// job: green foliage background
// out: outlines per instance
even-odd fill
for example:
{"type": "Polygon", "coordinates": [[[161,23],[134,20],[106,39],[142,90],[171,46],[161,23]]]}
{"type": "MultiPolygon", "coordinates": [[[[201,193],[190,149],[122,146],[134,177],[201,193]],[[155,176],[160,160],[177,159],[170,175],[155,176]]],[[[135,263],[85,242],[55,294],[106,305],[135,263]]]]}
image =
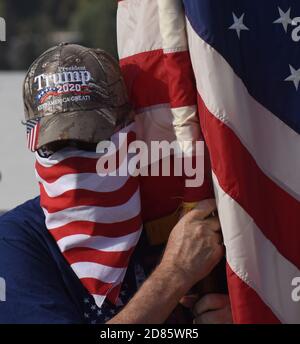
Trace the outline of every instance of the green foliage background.
{"type": "Polygon", "coordinates": [[[53,32],[62,31],[74,31],[80,34],[75,43],[93,47],[99,47],[117,56],[116,41],[116,18],[117,0],[0,0],[0,16],[5,18],[7,25],[7,42],[0,44],[0,70],[7,69],[27,69],[33,60],[52,45],[60,42],[57,41],[53,42],[53,32]]]}

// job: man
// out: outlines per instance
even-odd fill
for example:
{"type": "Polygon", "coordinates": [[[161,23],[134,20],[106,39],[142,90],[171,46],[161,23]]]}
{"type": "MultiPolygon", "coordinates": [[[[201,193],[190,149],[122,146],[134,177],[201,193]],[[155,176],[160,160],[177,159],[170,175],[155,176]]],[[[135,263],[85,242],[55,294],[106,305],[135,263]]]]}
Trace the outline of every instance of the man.
{"type": "MultiPolygon", "coordinates": [[[[29,69],[24,84],[24,97],[29,147],[37,153],[36,171],[41,190],[41,196],[22,205],[0,218],[0,275],[5,281],[5,302],[0,302],[0,323],[108,323],[112,324],[161,323],[166,321],[179,302],[195,311],[195,323],[231,323],[231,315],[228,297],[223,295],[209,295],[197,302],[195,296],[185,296],[194,284],[208,275],[224,254],[218,217],[210,215],[217,209],[213,200],[204,201],[180,221],[173,230],[162,258],[153,272],[147,266],[144,259],[149,246],[142,232],[135,228],[129,233],[126,226],[122,226],[122,235],[117,233],[114,221],[119,215],[126,216],[139,206],[118,203],[114,209],[102,204],[106,199],[114,203],[121,193],[112,199],[103,180],[95,187],[100,177],[85,168],[84,162],[94,158],[97,143],[111,138],[119,131],[128,126],[132,120],[125,88],[117,63],[105,52],[74,45],[62,44],[49,50],[39,57],[29,69]],[[126,246],[131,235],[135,235],[126,259],[120,248],[120,243],[126,246]],[[99,220],[94,212],[100,209],[103,215],[99,220]],[[82,201],[87,201],[90,206],[83,206],[82,201]],[[90,235],[86,235],[89,226],[91,230],[90,235]],[[72,183],[73,189],[66,189],[72,183]],[[89,216],[87,220],[79,216],[89,216]]],[[[135,187],[136,179],[129,183],[135,187]]]]}

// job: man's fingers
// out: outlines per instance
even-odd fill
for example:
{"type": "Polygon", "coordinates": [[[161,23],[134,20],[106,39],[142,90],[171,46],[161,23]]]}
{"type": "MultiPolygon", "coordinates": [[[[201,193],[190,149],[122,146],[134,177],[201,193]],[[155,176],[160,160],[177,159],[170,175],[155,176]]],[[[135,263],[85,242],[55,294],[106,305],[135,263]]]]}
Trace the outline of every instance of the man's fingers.
{"type": "Polygon", "coordinates": [[[200,201],[196,207],[190,212],[191,216],[195,217],[195,218],[203,220],[209,216],[212,212],[216,211],[217,207],[216,206],[216,201],[213,199],[208,199],[206,200],[200,201]]]}
{"type": "Polygon", "coordinates": [[[198,301],[194,307],[193,311],[196,316],[201,315],[201,314],[209,311],[216,310],[223,308],[230,304],[229,298],[228,295],[220,294],[207,294],[198,301]]]}
{"type": "Polygon", "coordinates": [[[229,324],[233,322],[231,309],[229,297],[228,295],[218,294],[208,294],[198,301],[193,309],[195,316],[194,324],[229,324]]]}
{"type": "Polygon", "coordinates": [[[217,232],[221,229],[221,225],[218,217],[217,216],[213,216],[201,221],[201,224],[206,227],[213,231],[217,232]]]}
{"type": "Polygon", "coordinates": [[[233,322],[230,306],[226,306],[225,308],[214,311],[210,311],[202,314],[203,315],[197,316],[194,320],[194,324],[232,324],[233,322]]]}
{"type": "Polygon", "coordinates": [[[189,309],[192,309],[195,305],[199,298],[200,297],[196,294],[190,294],[192,295],[187,295],[181,298],[181,300],[179,302],[180,304],[189,309]]]}

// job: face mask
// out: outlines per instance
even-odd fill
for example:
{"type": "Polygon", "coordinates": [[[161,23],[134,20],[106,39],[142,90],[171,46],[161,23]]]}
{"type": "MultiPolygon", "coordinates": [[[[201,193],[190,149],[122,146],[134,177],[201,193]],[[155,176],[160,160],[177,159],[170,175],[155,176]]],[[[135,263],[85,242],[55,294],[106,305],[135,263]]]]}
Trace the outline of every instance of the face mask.
{"type": "MultiPolygon", "coordinates": [[[[138,178],[128,176],[98,176],[96,169],[97,163],[102,154],[84,151],[70,147],[61,150],[47,157],[42,157],[36,152],[36,173],[40,188],[41,203],[46,219],[46,225],[51,235],[55,239],[60,250],[69,264],[84,286],[95,299],[96,303],[100,308],[106,297],[113,303],[117,303],[120,290],[128,265],[130,258],[139,239],[142,227],[140,195],[138,178]]],[[[133,125],[121,130],[128,135],[133,134],[133,125]]],[[[117,140],[117,133],[111,140],[118,145],[117,140]]],[[[127,156],[127,164],[132,157],[127,156]]]]}

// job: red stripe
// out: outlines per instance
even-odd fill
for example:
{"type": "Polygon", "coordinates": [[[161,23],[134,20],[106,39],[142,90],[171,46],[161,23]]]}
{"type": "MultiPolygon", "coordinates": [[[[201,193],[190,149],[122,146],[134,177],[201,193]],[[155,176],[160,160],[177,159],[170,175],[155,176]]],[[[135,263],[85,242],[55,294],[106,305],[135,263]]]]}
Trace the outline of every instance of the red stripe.
{"type": "Polygon", "coordinates": [[[103,296],[107,295],[108,300],[114,304],[116,304],[121,288],[121,284],[120,284],[113,288],[113,284],[109,283],[105,283],[99,280],[92,278],[82,278],[84,279],[80,279],[80,280],[85,287],[91,294],[103,296]]]}
{"type": "Polygon", "coordinates": [[[94,278],[81,278],[80,280],[85,287],[91,294],[103,296],[107,295],[108,300],[114,304],[116,304],[121,290],[122,285],[120,284],[115,287],[114,288],[112,283],[105,283],[101,281],[94,278]]]}
{"type": "Polygon", "coordinates": [[[138,109],[159,104],[169,103],[169,97],[167,73],[164,66],[164,58],[163,49],[137,54],[120,60],[121,69],[128,89],[130,99],[134,105],[134,109],[138,109]]]}
{"type": "Polygon", "coordinates": [[[194,105],[196,104],[196,97],[194,77],[188,51],[164,54],[163,50],[159,49],[134,55],[120,60],[121,69],[126,83],[130,98],[136,109],[143,108],[160,104],[170,103],[173,108],[194,105]]]}
{"type": "Polygon", "coordinates": [[[82,278],[80,280],[86,289],[92,294],[101,295],[101,296],[105,296],[109,290],[113,287],[113,284],[109,283],[105,283],[97,279],[91,278],[82,278]]]}
{"type": "MultiPolygon", "coordinates": [[[[72,157],[65,159],[53,166],[49,167],[45,167],[37,161],[36,164],[36,169],[39,175],[42,179],[48,183],[53,183],[61,177],[65,175],[72,174],[78,174],[79,167],[80,165],[80,173],[97,173],[96,169],[98,160],[100,157],[100,153],[98,158],[76,157],[72,157]]],[[[129,132],[127,138],[127,147],[133,142],[134,142],[136,138],[136,134],[133,132],[129,132]]],[[[122,161],[120,161],[119,150],[116,155],[117,169],[122,161]]]]}
{"type": "Polygon", "coordinates": [[[110,237],[114,238],[123,236],[128,235],[137,231],[137,228],[140,228],[142,222],[140,214],[132,219],[122,222],[110,223],[99,223],[84,221],[78,221],[69,223],[61,227],[55,228],[50,231],[51,234],[55,239],[57,241],[67,236],[78,234],[84,234],[94,236],[101,236],[110,237]]]}
{"type": "Polygon", "coordinates": [[[213,169],[218,178],[221,188],[235,200],[254,220],[263,233],[276,247],[281,254],[287,259],[300,268],[300,252],[299,248],[300,236],[299,227],[300,229],[300,203],[276,184],[263,173],[258,166],[255,161],[231,129],[211,114],[209,112],[201,98],[199,96],[199,112],[201,115],[201,122],[203,130],[210,152],[213,169]]]}
{"type": "Polygon", "coordinates": [[[49,197],[46,192],[44,187],[40,182],[40,202],[42,207],[46,209],[48,213],[54,213],[59,211],[63,209],[71,208],[79,206],[91,206],[112,207],[121,205],[127,203],[134,194],[138,189],[138,178],[130,177],[123,187],[115,191],[111,192],[99,192],[82,189],[71,190],[66,192],[59,196],[55,197],[49,197]]]}
{"type": "Polygon", "coordinates": [[[174,108],[186,106],[192,106],[197,103],[197,99],[196,84],[189,53],[188,51],[181,51],[183,52],[170,53],[164,54],[164,66],[161,68],[165,68],[167,73],[169,90],[170,102],[171,107],[174,108]]]}
{"type": "Polygon", "coordinates": [[[59,179],[62,176],[70,174],[77,174],[80,166],[80,173],[96,173],[96,167],[98,159],[94,158],[73,157],[65,159],[52,167],[45,167],[41,165],[37,160],[36,165],[36,169],[39,175],[42,179],[48,183],[52,183],[59,179]]]}
{"type": "Polygon", "coordinates": [[[114,252],[102,251],[90,248],[85,248],[77,247],[79,248],[74,248],[64,252],[63,254],[67,261],[71,264],[82,262],[87,262],[96,263],[115,268],[127,268],[129,261],[130,257],[134,250],[134,248],[127,251],[114,252]]]}
{"type": "Polygon", "coordinates": [[[114,304],[116,304],[121,290],[121,286],[123,285],[120,284],[118,285],[111,290],[107,296],[108,300],[114,304]]]}
{"type": "MultiPolygon", "coordinates": [[[[204,181],[201,187],[185,187],[184,192],[184,201],[187,202],[198,202],[201,200],[207,199],[214,198],[214,194],[212,182],[211,169],[209,156],[207,148],[205,144],[204,169],[204,181]]],[[[185,177],[185,182],[189,179],[193,179],[196,177],[185,177]]]]}
{"type": "Polygon", "coordinates": [[[183,197],[184,187],[183,183],[184,181],[182,177],[178,177],[172,176],[168,177],[166,176],[152,177],[148,176],[144,176],[140,178],[141,205],[142,211],[142,217],[144,222],[152,221],[171,214],[177,210],[180,206],[182,202],[183,197]],[[155,192],[154,190],[159,190],[159,192],[155,192]]]}
{"type": "Polygon", "coordinates": [[[230,296],[231,306],[233,314],[234,319],[234,323],[239,324],[276,324],[280,323],[271,310],[260,298],[255,291],[251,288],[238,277],[231,269],[227,264],[227,276],[228,282],[230,286],[230,296]]]}

